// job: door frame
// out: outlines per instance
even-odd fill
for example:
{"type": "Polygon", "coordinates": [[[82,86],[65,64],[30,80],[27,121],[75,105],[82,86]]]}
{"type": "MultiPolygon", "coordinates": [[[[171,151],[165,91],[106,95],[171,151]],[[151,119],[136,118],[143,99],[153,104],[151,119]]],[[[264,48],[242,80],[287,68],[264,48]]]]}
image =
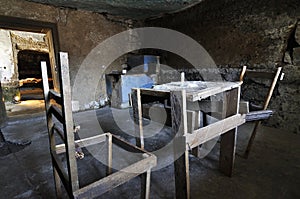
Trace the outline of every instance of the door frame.
{"type": "Polygon", "coordinates": [[[7,29],[21,31],[31,32],[42,33],[46,34],[47,40],[48,38],[49,50],[49,56],[51,67],[54,88],[57,92],[60,88],[59,78],[58,71],[59,71],[57,67],[61,67],[59,65],[59,58],[58,53],[60,52],[59,43],[59,37],[58,33],[57,24],[48,22],[38,21],[30,19],[14,17],[6,16],[1,16],[0,14],[0,28],[3,29],[7,29]]]}

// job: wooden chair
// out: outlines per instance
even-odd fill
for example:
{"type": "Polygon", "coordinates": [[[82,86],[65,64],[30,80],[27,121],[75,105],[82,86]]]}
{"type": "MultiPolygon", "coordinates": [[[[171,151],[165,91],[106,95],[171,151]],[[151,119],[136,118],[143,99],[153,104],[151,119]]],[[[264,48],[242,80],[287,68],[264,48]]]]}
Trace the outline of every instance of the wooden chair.
{"type": "Polygon", "coordinates": [[[270,86],[262,108],[262,110],[252,111],[246,114],[246,122],[253,121],[255,121],[255,125],[254,128],[251,133],[250,138],[248,142],[247,147],[243,156],[243,157],[248,158],[254,140],[258,129],[261,124],[261,120],[269,118],[272,114],[273,113],[271,110],[267,110],[269,104],[274,90],[276,85],[279,78],[281,79],[283,78],[282,67],[278,67],[276,71],[274,72],[266,72],[250,70],[247,70],[247,66],[243,66],[242,72],[241,72],[239,81],[243,81],[245,77],[262,79],[266,79],[270,81],[270,86]],[[282,73],[281,78],[280,76],[282,73]]]}
{"type": "MultiPolygon", "coordinates": [[[[59,70],[60,91],[49,90],[47,70],[46,62],[41,62],[42,73],[47,122],[50,145],[50,151],[55,181],[55,185],[58,198],[64,198],[62,188],[64,187],[69,198],[93,198],[103,194],[139,175],[142,175],[142,185],[141,198],[149,198],[150,190],[150,178],[151,170],[156,164],[156,157],[153,155],[137,147],[126,142],[110,133],[106,133],[95,136],[77,140],[74,139],[74,132],[71,101],[71,91],[69,75],[68,57],[67,53],[60,52],[60,59],[61,62],[59,70]],[[78,172],[76,156],[76,152],[78,152],[78,147],[84,148],[90,146],[98,147],[98,144],[106,142],[107,149],[105,153],[99,150],[102,155],[106,155],[106,177],[83,186],[79,182],[80,172],[78,172]],[[129,151],[129,154],[134,154],[134,160],[129,157],[130,163],[120,170],[113,169],[113,147],[119,147],[126,151],[129,151]],[[56,142],[59,138],[62,144],[57,145],[56,142]]],[[[84,161],[84,158],[79,161],[84,161]]]]}

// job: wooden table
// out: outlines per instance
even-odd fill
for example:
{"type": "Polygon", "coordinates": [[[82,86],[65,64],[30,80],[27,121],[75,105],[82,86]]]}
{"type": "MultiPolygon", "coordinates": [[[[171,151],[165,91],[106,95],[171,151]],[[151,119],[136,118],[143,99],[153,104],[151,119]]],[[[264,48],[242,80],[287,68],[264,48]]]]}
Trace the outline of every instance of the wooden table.
{"type": "Polygon", "coordinates": [[[238,113],[240,94],[240,90],[241,82],[207,82],[195,81],[193,82],[179,82],[166,84],[153,89],[140,89],[136,88],[132,89],[132,98],[133,114],[136,125],[136,133],[139,138],[137,138],[137,145],[144,148],[143,123],[143,116],[145,116],[143,105],[155,102],[163,104],[163,108],[167,111],[172,130],[175,135],[174,142],[174,156],[178,159],[174,162],[175,172],[176,198],[180,199],[185,198],[190,198],[189,165],[189,150],[194,151],[197,156],[197,146],[221,135],[220,144],[219,170],[228,176],[232,175],[235,154],[236,140],[236,127],[245,122],[245,116],[238,113]],[[200,114],[218,119],[217,121],[211,124],[199,123],[199,118],[204,119],[200,114]]]}

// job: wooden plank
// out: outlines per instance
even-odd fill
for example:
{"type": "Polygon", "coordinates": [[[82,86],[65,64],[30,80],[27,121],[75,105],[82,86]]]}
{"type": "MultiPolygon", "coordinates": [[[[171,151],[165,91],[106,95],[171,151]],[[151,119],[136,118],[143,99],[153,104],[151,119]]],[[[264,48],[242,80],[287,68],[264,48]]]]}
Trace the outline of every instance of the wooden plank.
{"type": "Polygon", "coordinates": [[[263,110],[266,110],[268,106],[274,90],[278,80],[280,74],[282,69],[282,67],[278,67],[277,71],[273,80],[270,88],[266,99],[265,101],[263,110]]]}
{"type": "Polygon", "coordinates": [[[52,132],[56,132],[62,140],[64,143],[65,141],[64,135],[63,131],[54,124],[53,123],[52,132]]]}
{"type": "Polygon", "coordinates": [[[134,145],[133,145],[130,143],[112,134],[112,140],[113,144],[114,144],[120,147],[125,150],[130,151],[128,152],[141,153],[145,153],[149,155],[152,155],[145,150],[134,145]]]}
{"type": "Polygon", "coordinates": [[[52,104],[49,109],[48,114],[49,117],[51,113],[52,114],[58,119],[59,123],[60,121],[63,125],[65,122],[62,111],[61,110],[57,105],[53,104],[52,104]]]}
{"type": "Polygon", "coordinates": [[[112,146],[113,144],[112,139],[112,135],[110,134],[108,134],[107,137],[108,152],[107,161],[107,175],[110,175],[112,172],[112,146]]]}
{"type": "Polygon", "coordinates": [[[197,112],[188,110],[186,111],[187,113],[187,132],[189,133],[193,133],[193,132],[195,129],[196,121],[195,116],[196,118],[196,113],[197,112]]]}
{"type": "Polygon", "coordinates": [[[50,88],[49,93],[50,98],[55,100],[58,104],[62,105],[61,94],[51,89],[50,88]]]}
{"type": "MultiPolygon", "coordinates": [[[[266,110],[268,106],[272,96],[274,90],[276,85],[282,69],[282,67],[278,67],[275,75],[267,95],[264,105],[263,110],[266,110]]],[[[254,129],[251,135],[245,152],[244,157],[246,158],[248,157],[252,146],[258,129],[261,123],[260,121],[257,121],[255,125],[254,129]]]]}
{"type": "Polygon", "coordinates": [[[45,34],[47,35],[46,39],[47,37],[49,48],[49,57],[51,70],[53,82],[54,89],[55,91],[59,91],[60,89],[59,80],[59,76],[58,76],[56,63],[55,56],[54,41],[53,43],[52,31],[50,30],[45,34]]]}
{"type": "MultiPolygon", "coordinates": [[[[144,89],[141,89],[141,95],[147,95],[159,97],[165,98],[169,98],[170,94],[169,91],[165,91],[157,90],[142,88],[144,89]]],[[[136,89],[138,88],[133,88],[136,89]]]]}
{"type": "MultiPolygon", "coordinates": [[[[101,143],[106,141],[107,135],[108,134],[102,134],[100,135],[93,136],[91,137],[85,138],[78,140],[77,140],[74,142],[79,145],[77,146],[81,148],[85,147],[101,143]]],[[[66,149],[65,144],[59,144],[58,146],[57,144],[55,150],[57,154],[60,154],[66,152],[66,149]]],[[[75,149],[74,152],[75,154],[75,149]]]]}
{"type": "Polygon", "coordinates": [[[156,157],[152,155],[146,158],[139,161],[123,169],[108,176],[88,185],[74,192],[74,197],[75,199],[86,198],[94,198],[118,186],[139,175],[142,173],[146,172],[156,165],[156,157]]]}
{"type": "Polygon", "coordinates": [[[248,67],[244,65],[241,72],[240,76],[239,81],[243,81],[245,73],[246,73],[247,68],[248,67]]]}
{"type": "MultiPolygon", "coordinates": [[[[45,61],[42,61],[41,64],[41,68],[43,85],[44,99],[45,103],[45,107],[47,119],[47,123],[48,133],[50,145],[50,154],[52,150],[55,150],[55,138],[53,134],[53,123],[52,116],[53,115],[49,114],[50,105],[49,92],[49,86],[47,70],[47,66],[45,61]]],[[[54,165],[53,167],[53,172],[55,184],[56,194],[57,192],[57,197],[61,197],[62,195],[61,182],[58,169],[57,171],[54,165]]],[[[52,157],[52,166],[54,163],[54,161],[52,157]]]]}
{"type": "Polygon", "coordinates": [[[61,181],[67,191],[69,195],[72,195],[72,191],[70,182],[69,181],[68,175],[63,167],[63,166],[59,158],[56,153],[56,152],[51,150],[51,156],[54,168],[57,173],[58,174],[61,181]]]}
{"type": "MultiPolygon", "coordinates": [[[[232,176],[233,169],[235,157],[236,143],[236,138],[237,128],[234,128],[221,135],[220,147],[220,151],[219,166],[221,172],[228,176],[232,176]]],[[[234,115],[238,113],[240,97],[240,87],[239,87],[225,93],[224,96],[224,104],[226,108],[225,117],[228,117],[234,115]]]]}
{"type": "Polygon", "coordinates": [[[131,96],[132,102],[133,114],[134,124],[136,144],[139,147],[143,146],[142,145],[141,136],[140,138],[141,132],[142,130],[143,132],[142,119],[142,115],[141,98],[140,93],[138,90],[140,89],[132,89],[132,93],[131,96]]]}
{"type": "Polygon", "coordinates": [[[247,101],[240,101],[239,106],[239,113],[241,114],[245,114],[249,113],[249,102],[247,101]]]}
{"type": "Polygon", "coordinates": [[[72,108],[71,101],[71,89],[70,84],[69,69],[68,54],[64,52],[59,53],[60,57],[61,67],[60,81],[62,86],[61,85],[61,90],[63,102],[62,111],[64,116],[64,120],[65,120],[63,124],[64,127],[65,137],[67,139],[66,146],[66,156],[69,161],[67,161],[67,165],[69,174],[69,181],[72,185],[72,190],[74,191],[78,189],[79,189],[78,175],[77,170],[77,165],[76,158],[74,154],[75,148],[73,124],[72,108]]]}
{"type": "MultiPolygon", "coordinates": [[[[200,128],[200,119],[201,115],[200,111],[193,111],[194,113],[192,117],[191,118],[192,122],[189,123],[191,123],[192,123],[191,128],[188,132],[191,133],[193,133],[195,129],[196,130],[200,128]]],[[[199,155],[199,146],[197,146],[193,148],[192,148],[189,146],[188,146],[191,151],[191,152],[195,157],[199,157],[200,153],[199,155]]],[[[188,117],[188,122],[189,122],[189,118],[188,117]]],[[[188,141],[187,143],[189,144],[188,141]]]]}
{"type": "Polygon", "coordinates": [[[185,147],[185,138],[183,137],[187,135],[187,124],[186,101],[186,93],[183,89],[182,91],[176,91],[170,92],[171,104],[172,128],[172,132],[174,133],[175,137],[176,144],[174,144],[174,156],[175,162],[174,160],[175,183],[176,198],[181,199],[186,198],[190,198],[190,191],[189,168],[189,164],[188,151],[184,149],[181,152],[181,147],[178,146],[183,143],[185,147]]]}
{"type": "Polygon", "coordinates": [[[187,101],[187,110],[202,111],[206,113],[213,112],[222,112],[223,102],[221,101],[203,100],[199,101],[194,101],[196,102],[187,101]]]}
{"type": "Polygon", "coordinates": [[[139,89],[137,89],[137,98],[138,112],[139,128],[139,132],[140,144],[139,148],[140,146],[143,150],[144,148],[144,140],[143,125],[142,110],[141,94],[141,90],[139,89]]]}
{"type": "Polygon", "coordinates": [[[146,177],[146,184],[145,189],[146,187],[145,195],[145,199],[149,199],[150,197],[150,186],[151,174],[151,170],[149,170],[151,169],[147,170],[146,177]]]}
{"type": "Polygon", "coordinates": [[[208,88],[193,92],[188,92],[187,95],[187,100],[193,102],[198,101],[217,94],[220,93],[231,90],[238,87],[243,83],[241,82],[206,82],[207,87],[208,88]]]}
{"type": "Polygon", "coordinates": [[[260,111],[253,111],[246,114],[246,122],[261,120],[264,120],[270,118],[273,113],[273,111],[271,110],[264,110],[260,111]]]}
{"type": "Polygon", "coordinates": [[[237,114],[209,125],[198,129],[196,130],[191,134],[186,135],[187,143],[188,143],[190,148],[193,148],[210,140],[227,132],[232,129],[233,129],[242,124],[245,123],[245,115],[243,115],[237,114]]]}

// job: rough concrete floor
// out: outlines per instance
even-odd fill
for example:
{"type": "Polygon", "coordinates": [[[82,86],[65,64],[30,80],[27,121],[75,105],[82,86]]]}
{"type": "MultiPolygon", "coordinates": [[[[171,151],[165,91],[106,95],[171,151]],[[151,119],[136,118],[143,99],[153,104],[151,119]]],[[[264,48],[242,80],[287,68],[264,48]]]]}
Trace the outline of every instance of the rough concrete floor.
{"type": "MultiPolygon", "coordinates": [[[[273,128],[263,127],[258,133],[250,155],[248,159],[244,159],[238,156],[236,158],[233,177],[229,178],[218,171],[218,142],[211,151],[205,158],[200,159],[190,156],[191,198],[300,198],[300,135],[287,132],[273,128]]],[[[31,141],[30,145],[19,148],[2,140],[0,146],[0,198],[55,198],[54,186],[49,151],[49,146],[44,113],[20,117],[10,118],[7,126],[1,130],[6,141],[20,143],[31,141]],[[9,150],[9,153],[4,153],[3,150],[9,150]]],[[[79,112],[74,115],[75,121],[82,127],[78,137],[84,137],[97,134],[100,125],[103,131],[109,131],[116,134],[133,143],[135,139],[129,134],[133,133],[133,126],[129,114],[129,109],[123,110],[111,109],[107,107],[96,111],[79,112]]],[[[174,198],[175,188],[172,164],[152,172],[151,185],[151,198],[174,198]]],[[[90,155],[90,151],[84,150],[86,157],[78,162],[79,172],[86,176],[80,179],[81,185],[94,181],[94,176],[103,174],[103,165],[90,155]]],[[[138,177],[100,197],[104,199],[125,198],[139,198],[140,186],[138,177]]],[[[158,135],[157,132],[161,127],[149,124],[148,132],[152,135],[156,134],[153,139],[148,139],[146,148],[152,150],[163,148],[172,137],[168,128],[163,128],[158,135]]],[[[245,146],[251,127],[251,123],[239,127],[237,152],[241,152],[245,146]]],[[[158,157],[160,164],[167,164],[173,158],[169,155],[158,157]]]]}

